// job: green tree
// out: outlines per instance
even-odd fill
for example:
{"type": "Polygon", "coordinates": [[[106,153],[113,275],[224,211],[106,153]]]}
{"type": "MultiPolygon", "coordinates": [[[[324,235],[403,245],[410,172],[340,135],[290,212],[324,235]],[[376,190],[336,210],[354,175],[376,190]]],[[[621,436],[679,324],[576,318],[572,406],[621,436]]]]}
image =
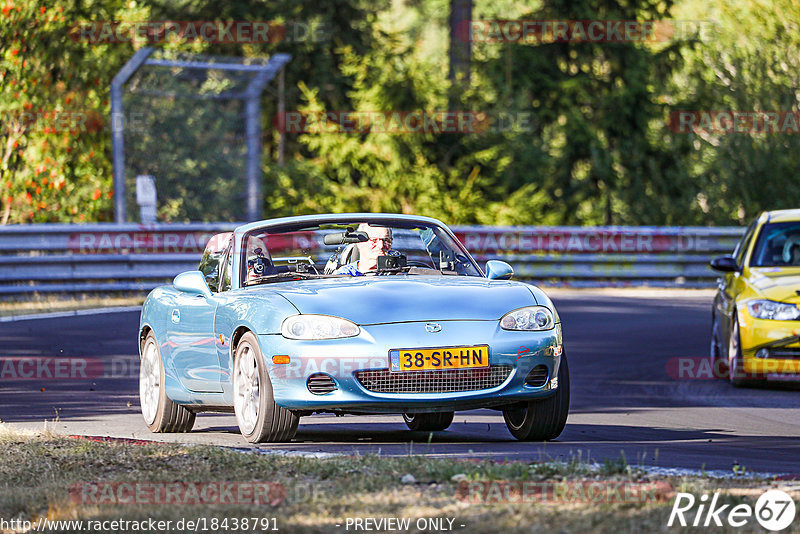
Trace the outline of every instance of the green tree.
{"type": "Polygon", "coordinates": [[[0,223],[94,220],[110,220],[112,202],[110,185],[109,132],[104,119],[108,112],[107,89],[110,79],[131,53],[131,48],[119,45],[95,45],[69,37],[75,22],[99,16],[124,19],[133,14],[122,1],[80,2],[73,0],[59,0],[45,4],[34,2],[6,4],[0,12],[0,41],[3,45],[0,57],[0,223]]]}
{"type": "MultiPolygon", "coordinates": [[[[708,112],[729,111],[748,112],[755,111],[797,114],[800,109],[797,90],[800,86],[800,41],[796,28],[800,27],[800,5],[791,0],[733,2],[728,0],[711,4],[686,4],[680,14],[689,19],[713,21],[702,44],[686,54],[686,67],[676,74],[670,89],[675,98],[674,109],[708,112]]],[[[800,136],[789,127],[788,132],[763,132],[672,134],[678,143],[691,145],[692,149],[685,155],[686,165],[690,167],[695,181],[696,204],[703,210],[703,221],[718,224],[743,224],[763,210],[796,208],[800,190],[799,170],[800,136]]]]}
{"type": "MultiPolygon", "coordinates": [[[[570,224],[673,224],[684,218],[687,202],[683,190],[689,179],[679,153],[666,143],[662,126],[665,109],[662,87],[670,72],[680,65],[680,41],[659,47],[646,43],[622,42],[544,42],[531,44],[507,44],[485,43],[476,45],[476,67],[480,80],[473,98],[478,99],[487,92],[494,99],[493,104],[512,110],[531,112],[535,117],[535,131],[518,133],[502,150],[510,161],[495,182],[503,193],[509,196],[521,191],[538,192],[542,213],[557,214],[558,222],[570,224]]],[[[621,4],[595,0],[576,2],[544,1],[539,9],[521,16],[529,20],[660,20],[670,17],[671,2],[640,1],[621,4]]],[[[532,213],[528,222],[542,222],[543,218],[532,213]]],[[[522,201],[516,209],[531,212],[522,201]]],[[[518,200],[538,197],[526,194],[518,200]]]]}

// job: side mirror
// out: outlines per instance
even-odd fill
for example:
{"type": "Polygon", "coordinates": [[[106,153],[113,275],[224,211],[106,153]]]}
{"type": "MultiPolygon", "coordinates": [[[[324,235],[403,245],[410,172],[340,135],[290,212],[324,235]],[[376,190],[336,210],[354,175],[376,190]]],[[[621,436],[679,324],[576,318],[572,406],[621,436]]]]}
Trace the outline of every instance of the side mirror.
{"type": "Polygon", "coordinates": [[[209,297],[213,295],[201,271],[187,271],[176,276],[173,281],[173,287],[179,291],[195,295],[200,295],[204,297],[209,297]]]}
{"type": "Polygon", "coordinates": [[[497,260],[488,260],[485,267],[487,280],[507,280],[511,279],[514,273],[513,268],[508,263],[497,260]]]}
{"type": "Polygon", "coordinates": [[[710,265],[714,270],[722,272],[736,272],[740,270],[738,265],[736,261],[733,257],[729,256],[721,256],[711,260],[710,265]]]}

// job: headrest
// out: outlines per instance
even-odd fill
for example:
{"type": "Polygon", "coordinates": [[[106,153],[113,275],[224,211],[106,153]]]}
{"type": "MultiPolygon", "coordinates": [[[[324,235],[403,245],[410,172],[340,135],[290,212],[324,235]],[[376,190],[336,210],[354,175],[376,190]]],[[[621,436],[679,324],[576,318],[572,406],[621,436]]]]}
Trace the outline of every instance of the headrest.
{"type": "Polygon", "coordinates": [[[794,234],[795,235],[788,236],[783,246],[782,255],[783,262],[787,264],[792,264],[792,248],[796,246],[800,246],[800,235],[794,234]]]}

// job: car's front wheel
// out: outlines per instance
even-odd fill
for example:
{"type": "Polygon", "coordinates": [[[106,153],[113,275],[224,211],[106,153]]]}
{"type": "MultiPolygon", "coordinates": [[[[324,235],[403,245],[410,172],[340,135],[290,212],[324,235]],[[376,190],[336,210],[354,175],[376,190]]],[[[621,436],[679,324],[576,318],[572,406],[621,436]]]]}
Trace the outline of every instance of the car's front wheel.
{"type": "Polygon", "coordinates": [[[740,331],[738,323],[738,319],[734,316],[730,336],[728,352],[728,377],[730,382],[734,387],[751,386],[755,386],[760,384],[765,380],[749,375],[745,372],[740,337],[740,331]]]}
{"type": "Polygon", "coordinates": [[[299,421],[298,415],[276,404],[274,400],[272,386],[256,337],[249,332],[243,335],[236,348],[233,377],[234,389],[234,410],[241,433],[247,441],[252,443],[289,441],[295,436],[299,421]]]}
{"type": "Polygon", "coordinates": [[[444,430],[450,426],[454,417],[454,412],[443,412],[439,413],[404,413],[403,418],[409,429],[413,431],[440,431],[444,430]]]}
{"type": "Polygon", "coordinates": [[[728,353],[728,377],[730,382],[733,386],[738,387],[745,385],[743,360],[741,352],[738,320],[734,317],[730,333],[728,353]]]}
{"type": "Polygon", "coordinates": [[[174,402],[167,397],[165,390],[165,372],[155,336],[151,330],[142,344],[139,379],[139,387],[140,405],[144,419],[150,431],[157,433],[190,432],[195,422],[195,414],[185,407],[174,402]]]}
{"type": "Polygon", "coordinates": [[[558,375],[558,387],[555,394],[545,399],[532,401],[521,408],[504,410],[503,415],[508,429],[515,438],[521,441],[546,441],[555,439],[561,434],[566,424],[569,408],[570,393],[569,384],[569,373],[566,352],[561,357],[558,375]]]}
{"type": "Polygon", "coordinates": [[[710,361],[711,367],[714,377],[719,378],[725,378],[728,371],[728,364],[723,349],[722,336],[720,330],[720,326],[719,319],[716,313],[713,313],[712,318],[710,353],[710,361]]]}

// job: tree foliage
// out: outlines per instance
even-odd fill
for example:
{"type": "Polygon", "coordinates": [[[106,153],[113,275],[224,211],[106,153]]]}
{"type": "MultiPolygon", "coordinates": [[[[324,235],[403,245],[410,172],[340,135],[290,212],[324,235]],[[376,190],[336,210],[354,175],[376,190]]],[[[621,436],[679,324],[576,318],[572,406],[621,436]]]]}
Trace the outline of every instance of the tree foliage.
{"type": "Polygon", "coordinates": [[[0,40],[3,44],[0,54],[0,172],[0,223],[78,220],[102,220],[108,217],[111,202],[109,140],[106,119],[108,112],[108,84],[118,65],[132,51],[124,46],[90,47],[68,38],[74,21],[95,16],[128,16],[130,12],[121,1],[85,2],[60,0],[46,3],[32,2],[6,3],[0,12],[0,40]]]}
{"type": "MultiPolygon", "coordinates": [[[[543,0],[531,7],[507,0],[474,0],[473,19],[582,20],[692,20],[714,30],[656,43],[558,42],[527,43],[473,42],[470,86],[454,88],[448,78],[448,1],[408,0],[404,2],[281,0],[273,2],[191,0],[137,3],[118,0],[55,0],[44,5],[34,1],[6,0],[0,23],[0,223],[112,219],[113,212],[108,93],[111,78],[142,43],[95,44],[69,38],[74,24],[94,20],[158,20],[283,21],[291,31],[322,28],[318,39],[290,37],[273,43],[220,44],[171,42],[160,45],[168,51],[252,57],[288,51],[293,57],[286,71],[286,110],[308,113],[445,111],[452,108],[492,118],[492,128],[469,132],[387,132],[372,128],[356,131],[328,130],[286,134],[286,165],[277,166],[278,134],[273,127],[277,104],[273,85],[263,97],[265,214],[271,216],[328,211],[385,211],[427,214],[456,224],[738,224],[762,210],[792,206],[800,191],[796,173],[800,136],[776,133],[696,134],[671,131],[667,121],[674,110],[720,110],[797,112],[800,63],[800,8],[794,0],[718,2],[636,0],[629,2],[543,0]]],[[[211,176],[240,173],[243,165],[233,143],[210,135],[190,142],[178,134],[181,128],[212,127],[237,109],[212,107],[187,113],[185,106],[166,100],[155,106],[162,121],[130,146],[129,159],[136,172],[151,172],[155,163],[148,155],[167,147],[169,172],[162,171],[160,216],[165,220],[202,219],[208,198],[185,178],[201,171],[211,176]]],[[[226,219],[239,220],[238,197],[223,179],[210,185],[226,219]]]]}

